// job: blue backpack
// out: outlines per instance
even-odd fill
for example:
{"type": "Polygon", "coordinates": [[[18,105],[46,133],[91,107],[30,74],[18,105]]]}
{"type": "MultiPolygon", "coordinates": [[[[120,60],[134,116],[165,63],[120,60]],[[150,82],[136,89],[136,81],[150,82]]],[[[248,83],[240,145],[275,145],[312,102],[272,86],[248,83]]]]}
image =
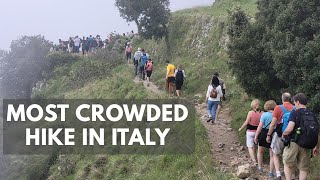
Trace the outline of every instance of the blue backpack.
{"type": "Polygon", "coordinates": [[[141,58],[140,67],[146,66],[145,65],[148,60],[148,57],[145,55],[144,54],[141,58]]]}
{"type": "MultiPolygon", "coordinates": [[[[282,123],[282,127],[281,129],[282,133],[284,132],[287,127],[289,122],[289,118],[292,111],[288,111],[284,106],[285,105],[281,105],[280,107],[282,110],[284,114],[283,114],[281,122],[282,123]]],[[[294,106],[292,110],[296,109],[295,108],[294,106]]]]}

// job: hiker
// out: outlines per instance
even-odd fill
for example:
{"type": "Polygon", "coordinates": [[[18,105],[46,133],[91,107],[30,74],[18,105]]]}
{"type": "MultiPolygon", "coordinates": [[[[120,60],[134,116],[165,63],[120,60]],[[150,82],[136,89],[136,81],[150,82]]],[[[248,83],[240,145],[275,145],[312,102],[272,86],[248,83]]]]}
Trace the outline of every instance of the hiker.
{"type": "Polygon", "coordinates": [[[77,35],[74,40],[74,48],[73,52],[75,53],[79,53],[80,43],[81,45],[81,40],[77,35]]]}
{"type": "Polygon", "coordinates": [[[70,36],[69,41],[69,51],[70,53],[74,53],[74,48],[73,50],[74,45],[74,42],[72,38],[70,36]]]}
{"type": "Polygon", "coordinates": [[[94,40],[91,34],[88,39],[89,51],[90,52],[92,52],[92,45],[94,40]]]}
{"type": "Polygon", "coordinates": [[[256,99],[251,102],[251,109],[253,109],[249,111],[246,119],[242,126],[239,128],[239,132],[240,131],[246,127],[246,142],[251,159],[255,166],[257,166],[258,165],[255,153],[255,145],[254,140],[258,126],[259,125],[262,114],[262,113],[260,110],[260,101],[257,99],[256,99]]]}
{"type": "Polygon", "coordinates": [[[303,93],[299,93],[293,97],[295,107],[292,111],[289,117],[289,121],[288,125],[282,135],[282,139],[285,143],[286,146],[283,153],[283,160],[285,176],[287,180],[291,180],[292,173],[295,171],[296,166],[299,170],[299,180],[306,180],[310,168],[311,160],[311,154],[317,156],[319,152],[319,124],[315,114],[306,108],[307,102],[307,97],[303,93]]]}
{"type": "Polygon", "coordinates": [[[209,122],[211,121],[214,126],[216,118],[216,113],[218,106],[219,103],[222,97],[222,92],[221,87],[219,83],[219,81],[217,77],[214,77],[212,80],[211,85],[210,83],[207,90],[205,102],[207,102],[208,118],[207,122],[209,122]]]}
{"type": "Polygon", "coordinates": [[[217,77],[219,79],[219,83],[222,89],[223,96],[221,101],[219,103],[216,114],[216,119],[218,119],[222,106],[222,100],[225,101],[225,85],[224,81],[220,78],[219,77],[219,73],[217,72],[215,72],[213,76],[213,77],[217,77]]]}
{"type": "Polygon", "coordinates": [[[273,172],[274,170],[273,155],[272,151],[270,147],[271,143],[267,143],[266,141],[266,137],[272,120],[272,114],[274,110],[274,109],[277,105],[275,101],[271,100],[269,100],[264,104],[264,108],[266,112],[263,113],[260,119],[260,122],[256,132],[254,140],[256,145],[257,143],[258,145],[258,151],[257,155],[258,165],[258,170],[262,175],[263,171],[262,167],[263,163],[263,156],[265,149],[269,149],[269,159],[270,157],[269,164],[269,178],[273,178],[274,176],[273,172]]]}
{"type": "Polygon", "coordinates": [[[226,100],[225,95],[226,91],[226,87],[224,81],[224,80],[219,77],[219,73],[217,71],[216,73],[215,71],[214,76],[218,77],[221,88],[222,86],[222,91],[223,95],[222,100],[225,101],[226,100]]]}
{"type": "Polygon", "coordinates": [[[132,53],[132,47],[130,43],[131,42],[128,42],[126,48],[125,55],[126,53],[126,58],[128,62],[129,64],[131,59],[132,53]]]}
{"type": "Polygon", "coordinates": [[[175,77],[176,93],[179,98],[181,95],[181,91],[183,84],[184,80],[186,77],[185,70],[182,69],[182,65],[179,64],[176,70],[175,71],[174,77],[175,77]]]}
{"type": "Polygon", "coordinates": [[[88,54],[89,48],[88,36],[87,38],[83,37],[82,43],[81,47],[82,45],[82,53],[84,56],[87,52],[88,54]]]}
{"type": "Polygon", "coordinates": [[[153,62],[151,58],[149,58],[146,64],[145,70],[146,70],[147,77],[147,81],[150,82],[151,77],[153,69],[153,62]]]}
{"type": "Polygon", "coordinates": [[[167,93],[170,95],[170,94],[174,94],[174,85],[175,79],[174,75],[175,71],[175,66],[172,64],[171,64],[169,60],[166,60],[167,68],[166,72],[166,76],[165,81],[166,79],[166,85],[165,85],[167,93]]]}
{"type": "Polygon", "coordinates": [[[135,76],[139,75],[138,74],[138,69],[139,63],[141,60],[142,54],[140,46],[137,51],[135,53],[133,59],[133,63],[135,67],[135,76]]]}
{"type": "Polygon", "coordinates": [[[282,105],[279,105],[275,107],[272,117],[272,121],[269,128],[267,135],[266,140],[269,144],[271,141],[271,147],[273,154],[274,165],[275,165],[277,179],[281,179],[280,164],[279,156],[280,156],[284,148],[283,142],[281,141],[282,131],[283,133],[282,126],[285,130],[285,126],[283,126],[283,122],[287,122],[288,123],[289,116],[291,111],[293,110],[294,106],[290,103],[291,97],[290,93],[286,92],[282,94],[282,105]],[[275,127],[276,127],[276,129],[274,133],[273,132],[275,127]]]}
{"type": "Polygon", "coordinates": [[[98,45],[97,41],[95,37],[93,37],[93,39],[91,43],[91,52],[95,52],[98,46],[98,45]]]}
{"type": "Polygon", "coordinates": [[[142,57],[140,59],[139,66],[140,70],[139,68],[140,79],[145,80],[145,67],[148,60],[148,58],[146,54],[144,49],[142,49],[142,57]]]}

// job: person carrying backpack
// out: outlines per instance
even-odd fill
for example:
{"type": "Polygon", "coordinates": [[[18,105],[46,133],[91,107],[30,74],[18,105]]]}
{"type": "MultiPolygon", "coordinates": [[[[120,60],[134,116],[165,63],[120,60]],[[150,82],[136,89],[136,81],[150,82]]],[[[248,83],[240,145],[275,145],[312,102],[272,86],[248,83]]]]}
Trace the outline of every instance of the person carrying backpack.
{"type": "Polygon", "coordinates": [[[280,161],[279,157],[282,152],[284,148],[284,145],[281,139],[283,126],[283,122],[287,122],[291,112],[294,108],[294,106],[290,103],[291,97],[290,93],[286,93],[288,92],[282,94],[282,103],[284,104],[276,106],[272,115],[272,121],[269,128],[266,139],[267,143],[271,143],[271,147],[273,154],[274,165],[275,165],[277,179],[281,179],[280,165],[280,161]],[[275,126],[276,127],[276,131],[274,133],[274,131],[275,126]]]}
{"type": "Polygon", "coordinates": [[[174,76],[175,78],[176,92],[178,97],[180,97],[181,93],[181,91],[183,84],[185,77],[186,79],[185,70],[183,70],[181,65],[178,65],[177,70],[176,68],[174,76]]]}
{"type": "Polygon", "coordinates": [[[223,94],[222,93],[221,87],[219,83],[219,79],[216,77],[215,76],[212,80],[211,84],[209,85],[207,90],[205,102],[206,102],[209,104],[207,105],[208,115],[209,118],[208,118],[207,122],[212,122],[212,124],[215,124],[216,113],[220,99],[221,99],[223,94]]]}
{"type": "Polygon", "coordinates": [[[317,156],[319,149],[319,123],[316,117],[316,115],[306,108],[307,102],[307,98],[302,92],[294,96],[294,102],[296,109],[291,112],[289,119],[289,123],[282,135],[283,142],[289,142],[288,146],[285,147],[283,155],[284,170],[285,174],[287,180],[291,179],[292,172],[294,172],[296,166],[299,170],[299,180],[306,180],[310,168],[311,160],[311,154],[313,149],[313,155],[317,156]]]}
{"type": "Polygon", "coordinates": [[[151,58],[149,58],[146,64],[145,70],[146,70],[147,77],[147,81],[150,82],[151,74],[152,76],[153,66],[153,60],[152,62],[151,58]]]}
{"type": "Polygon", "coordinates": [[[140,60],[139,65],[140,69],[139,73],[140,75],[140,79],[145,80],[145,67],[148,60],[148,58],[143,48],[142,51],[143,54],[140,60]]]}
{"type": "Polygon", "coordinates": [[[133,59],[133,63],[135,67],[135,76],[139,75],[138,74],[138,71],[139,63],[141,60],[142,54],[140,46],[137,51],[135,53],[133,59]]]}

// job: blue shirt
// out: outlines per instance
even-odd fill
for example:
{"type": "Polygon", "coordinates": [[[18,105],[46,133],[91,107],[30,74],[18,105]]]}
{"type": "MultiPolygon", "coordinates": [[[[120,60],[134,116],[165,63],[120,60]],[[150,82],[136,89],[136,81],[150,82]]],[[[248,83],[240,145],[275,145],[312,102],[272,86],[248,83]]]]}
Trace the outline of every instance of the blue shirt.
{"type": "Polygon", "coordinates": [[[272,119],[272,112],[264,112],[261,117],[260,119],[261,120],[259,121],[264,123],[263,128],[268,129],[269,129],[272,119]]]}

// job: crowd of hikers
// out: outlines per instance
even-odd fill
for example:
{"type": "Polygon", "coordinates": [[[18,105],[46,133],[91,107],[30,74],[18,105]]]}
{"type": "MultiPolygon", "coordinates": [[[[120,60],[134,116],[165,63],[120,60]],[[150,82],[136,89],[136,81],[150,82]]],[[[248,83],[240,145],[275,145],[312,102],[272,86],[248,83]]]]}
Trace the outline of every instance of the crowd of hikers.
{"type": "MultiPolygon", "coordinates": [[[[126,58],[129,64],[132,63],[134,66],[134,74],[136,77],[139,76],[139,79],[144,81],[145,80],[149,82],[150,82],[152,73],[154,69],[153,62],[150,56],[145,49],[143,49],[139,47],[132,57],[132,47],[130,43],[126,43],[126,48],[125,52],[126,58]]],[[[175,95],[179,97],[180,97],[182,93],[181,92],[183,84],[187,76],[186,75],[185,71],[180,64],[176,67],[167,60],[166,63],[167,64],[166,71],[166,75],[165,79],[166,83],[165,86],[166,90],[169,95],[175,95]]]]}
{"type": "Polygon", "coordinates": [[[252,162],[257,166],[259,172],[263,174],[263,157],[265,149],[269,149],[269,155],[270,159],[269,168],[269,176],[270,178],[275,176],[276,179],[281,179],[280,162],[280,157],[282,156],[284,167],[284,173],[287,180],[297,177],[301,180],[307,179],[307,175],[311,164],[311,157],[319,155],[319,123],[315,114],[310,111],[306,106],[308,101],[306,95],[302,93],[296,94],[293,98],[293,105],[291,102],[291,94],[286,92],[282,94],[282,104],[278,106],[274,100],[267,101],[264,105],[264,112],[260,107],[260,102],[257,98],[251,102],[251,111],[249,111],[246,119],[242,126],[239,128],[239,132],[246,127],[246,142],[252,162]],[[257,156],[255,152],[256,145],[258,145],[257,156]],[[299,170],[299,175],[295,173],[299,170]]]}
{"type": "MultiPolygon", "coordinates": [[[[282,93],[282,104],[278,106],[274,100],[265,101],[264,110],[260,109],[260,102],[257,98],[251,102],[251,108],[244,123],[239,129],[239,132],[246,128],[246,144],[252,161],[262,175],[263,171],[263,158],[265,150],[269,149],[269,178],[281,179],[280,162],[280,156],[282,156],[284,167],[284,173],[287,180],[297,176],[296,169],[300,170],[298,176],[300,180],[306,180],[310,167],[311,157],[319,155],[319,124],[317,120],[316,115],[306,108],[307,102],[307,98],[302,92],[293,97],[294,106],[291,102],[292,100],[290,93],[282,93]],[[256,154],[256,145],[258,147],[256,154]]],[[[224,81],[219,77],[219,73],[215,72],[207,89],[205,101],[207,103],[208,117],[207,123],[211,122],[214,125],[222,107],[222,102],[225,101],[226,87],[224,81]]],[[[134,64],[134,75],[144,81],[150,82],[154,67],[154,63],[147,51],[139,47],[132,57],[132,46],[129,41],[125,43],[125,56],[128,64],[134,64]]],[[[66,41],[59,40],[59,45],[58,49],[62,51],[67,51],[78,54],[81,47],[83,54],[90,52],[94,52],[97,48],[104,48],[111,39],[102,41],[99,35],[93,38],[91,34],[89,37],[81,39],[77,36],[66,41]]],[[[183,84],[187,76],[185,71],[180,63],[176,68],[174,64],[167,60],[166,65],[165,86],[166,92],[170,95],[176,95],[180,97],[183,84]]]]}
{"type": "MultiPolygon", "coordinates": [[[[115,36],[121,36],[119,35],[114,32],[109,34],[107,38],[104,40],[99,36],[101,35],[96,35],[95,37],[91,35],[87,37],[84,36],[81,38],[78,36],[71,37],[67,40],[65,40],[59,39],[58,45],[55,45],[57,46],[51,48],[51,51],[61,51],[73,53],[80,53],[80,51],[81,51],[83,55],[90,53],[90,52],[94,52],[98,49],[100,49],[105,48],[108,44],[112,42],[115,36]]],[[[132,32],[125,33],[124,32],[122,36],[127,38],[132,38],[137,34],[134,34],[134,31],[130,31],[132,32]]]]}

